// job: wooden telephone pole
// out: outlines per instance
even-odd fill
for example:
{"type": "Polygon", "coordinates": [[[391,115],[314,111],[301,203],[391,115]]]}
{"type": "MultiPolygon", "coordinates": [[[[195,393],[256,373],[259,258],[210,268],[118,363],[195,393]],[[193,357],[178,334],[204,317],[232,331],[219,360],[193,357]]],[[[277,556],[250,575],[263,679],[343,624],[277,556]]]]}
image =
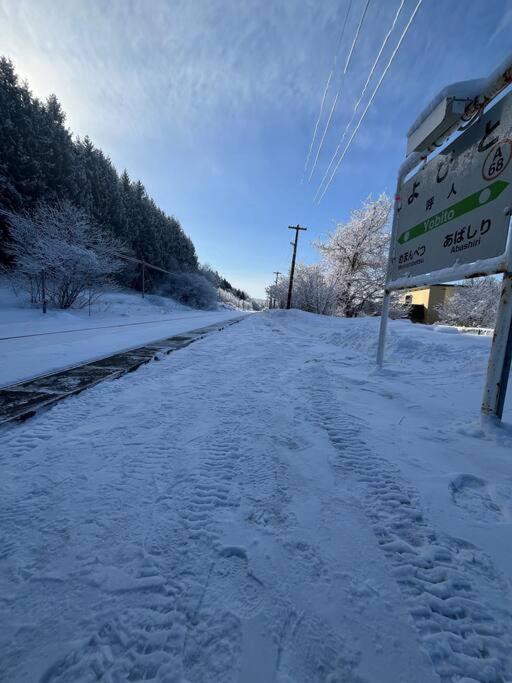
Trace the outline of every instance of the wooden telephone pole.
{"type": "Polygon", "coordinates": [[[288,293],[287,302],[287,309],[291,308],[292,293],[293,287],[293,282],[295,266],[297,247],[298,243],[299,231],[305,231],[308,229],[298,225],[296,226],[288,226],[288,229],[296,230],[296,234],[294,242],[292,242],[293,250],[291,266],[290,273],[288,293]]]}
{"type": "MultiPolygon", "coordinates": [[[[275,284],[277,287],[279,275],[282,273],[279,271],[275,271],[273,272],[276,276],[275,280],[275,284]]],[[[277,299],[274,298],[271,302],[270,308],[274,308],[276,307],[277,299]]]]}

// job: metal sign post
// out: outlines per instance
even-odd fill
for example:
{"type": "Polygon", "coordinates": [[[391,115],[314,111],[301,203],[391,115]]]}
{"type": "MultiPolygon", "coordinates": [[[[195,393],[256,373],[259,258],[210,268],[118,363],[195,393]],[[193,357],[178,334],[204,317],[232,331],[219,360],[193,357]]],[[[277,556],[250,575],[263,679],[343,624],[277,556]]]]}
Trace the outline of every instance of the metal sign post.
{"type": "Polygon", "coordinates": [[[511,364],[512,352],[512,272],[504,273],[501,294],[491,352],[489,359],[484,395],[481,409],[483,415],[494,417],[501,421],[502,416],[511,364]]]}
{"type": "Polygon", "coordinates": [[[414,151],[399,170],[376,363],[382,367],[391,291],[421,287],[485,275],[504,273],[501,298],[490,357],[482,409],[483,414],[501,419],[512,353],[512,236],[509,226],[512,209],[512,91],[489,108],[485,109],[512,81],[512,57],[488,79],[478,82],[482,92],[468,96],[475,82],[452,86],[433,102],[409,136],[408,149],[414,151]],[[463,133],[427,162],[428,155],[446,141],[456,129],[463,133]],[[421,163],[421,167],[413,176],[407,177],[421,163]]]}

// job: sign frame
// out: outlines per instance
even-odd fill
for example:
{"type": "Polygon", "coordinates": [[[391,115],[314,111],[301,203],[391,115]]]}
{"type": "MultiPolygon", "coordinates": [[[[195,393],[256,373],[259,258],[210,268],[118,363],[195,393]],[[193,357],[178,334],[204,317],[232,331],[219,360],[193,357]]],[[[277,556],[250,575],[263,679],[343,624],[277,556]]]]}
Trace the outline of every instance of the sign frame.
{"type": "MultiPolygon", "coordinates": [[[[501,421],[512,357],[512,231],[510,218],[512,207],[507,207],[508,222],[506,243],[503,254],[462,264],[456,263],[452,266],[423,274],[401,277],[392,279],[393,268],[396,261],[396,255],[398,224],[398,205],[403,187],[409,176],[429,154],[441,146],[457,129],[461,122],[467,122],[468,129],[474,120],[479,118],[484,110],[512,83],[512,55],[483,83],[481,94],[468,102],[460,116],[455,122],[451,121],[441,140],[434,140],[424,152],[415,152],[405,159],[398,172],[394,209],[380,325],[377,353],[377,366],[382,368],[391,292],[400,290],[420,288],[436,284],[482,276],[503,274],[501,293],[481,409],[482,417],[497,421],[501,421]]],[[[435,110],[436,100],[426,110],[430,112],[435,110]]],[[[427,116],[421,124],[428,129],[427,116]]]]}

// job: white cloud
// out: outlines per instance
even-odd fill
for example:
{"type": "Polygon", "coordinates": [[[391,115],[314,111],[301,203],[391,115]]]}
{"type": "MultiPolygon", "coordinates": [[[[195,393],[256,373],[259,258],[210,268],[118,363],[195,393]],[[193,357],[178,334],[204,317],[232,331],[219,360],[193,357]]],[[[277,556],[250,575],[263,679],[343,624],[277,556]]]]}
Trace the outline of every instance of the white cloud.
{"type": "Polygon", "coordinates": [[[4,29],[2,51],[12,57],[20,73],[27,77],[38,96],[55,91],[69,112],[72,126],[83,132],[92,126],[97,131],[137,130],[157,135],[167,130],[215,129],[219,125],[234,125],[256,108],[264,113],[285,112],[292,101],[312,108],[321,84],[316,82],[318,76],[323,79],[330,50],[314,50],[319,36],[331,33],[334,41],[338,2],[288,1],[263,3],[252,0],[229,1],[205,0],[201,2],[150,0],[137,2],[92,0],[85,2],[69,0],[0,0],[0,18],[4,29]]]}

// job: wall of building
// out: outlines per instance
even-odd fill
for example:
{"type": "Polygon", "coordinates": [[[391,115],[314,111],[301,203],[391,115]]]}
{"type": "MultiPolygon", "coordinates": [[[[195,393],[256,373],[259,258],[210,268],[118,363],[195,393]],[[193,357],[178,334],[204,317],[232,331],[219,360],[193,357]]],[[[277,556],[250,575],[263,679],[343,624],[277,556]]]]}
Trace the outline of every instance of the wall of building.
{"type": "Polygon", "coordinates": [[[435,285],[430,287],[419,289],[400,292],[399,298],[400,303],[409,304],[415,307],[415,315],[418,316],[418,307],[423,307],[423,318],[419,320],[427,324],[432,324],[439,321],[439,315],[436,309],[448,301],[458,288],[455,286],[435,285]]]}
{"type": "Polygon", "coordinates": [[[427,309],[429,305],[430,292],[430,288],[421,289],[406,291],[402,294],[403,299],[403,303],[407,303],[407,300],[410,304],[417,305],[422,305],[427,309]],[[406,298],[409,296],[413,298],[410,300],[406,298]]]}

